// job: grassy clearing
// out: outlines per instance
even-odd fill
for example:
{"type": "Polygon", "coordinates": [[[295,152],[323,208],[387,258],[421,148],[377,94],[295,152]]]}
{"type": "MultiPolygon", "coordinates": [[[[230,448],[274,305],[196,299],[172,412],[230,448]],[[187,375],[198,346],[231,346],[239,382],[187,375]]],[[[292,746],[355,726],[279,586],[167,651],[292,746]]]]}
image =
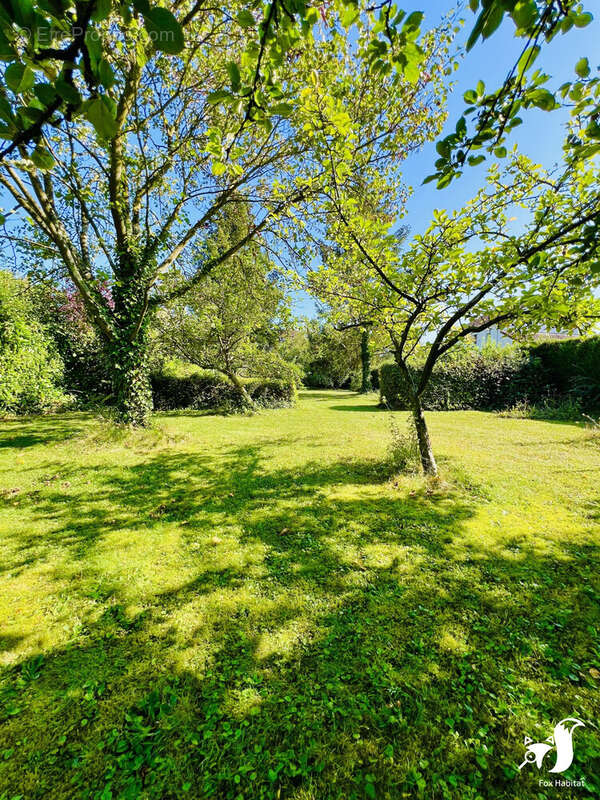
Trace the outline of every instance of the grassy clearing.
{"type": "Polygon", "coordinates": [[[445,483],[428,484],[418,477],[391,477],[383,462],[389,437],[389,415],[374,408],[375,399],[339,392],[309,392],[296,407],[245,417],[159,415],[153,431],[131,434],[113,430],[81,414],[0,423],[0,799],[225,798],[320,800],[328,798],[576,798],[600,796],[600,579],[600,444],[579,427],[461,411],[428,415],[445,483]],[[575,731],[575,763],[562,777],[587,780],[587,789],[539,788],[535,765],[516,771],[524,755],[524,735],[543,742],[557,721],[571,715],[587,724],[575,731]]]}

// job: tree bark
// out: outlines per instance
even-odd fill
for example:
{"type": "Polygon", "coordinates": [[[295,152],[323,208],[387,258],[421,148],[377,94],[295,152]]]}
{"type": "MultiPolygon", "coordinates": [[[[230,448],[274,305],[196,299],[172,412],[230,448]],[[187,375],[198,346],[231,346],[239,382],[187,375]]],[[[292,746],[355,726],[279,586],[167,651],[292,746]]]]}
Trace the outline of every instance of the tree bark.
{"type": "Polygon", "coordinates": [[[256,410],[257,406],[243,384],[235,373],[231,372],[227,372],[226,375],[231,381],[239,392],[242,397],[244,404],[253,410],[256,410]]]}
{"type": "Polygon", "coordinates": [[[415,395],[412,400],[411,409],[415,426],[419,450],[420,459],[423,470],[426,475],[433,476],[437,476],[438,472],[436,463],[432,448],[428,430],[419,395],[415,395]]]}
{"type": "Polygon", "coordinates": [[[361,335],[361,360],[362,372],[361,393],[366,393],[371,391],[370,364],[369,332],[367,328],[363,328],[361,335]]]}

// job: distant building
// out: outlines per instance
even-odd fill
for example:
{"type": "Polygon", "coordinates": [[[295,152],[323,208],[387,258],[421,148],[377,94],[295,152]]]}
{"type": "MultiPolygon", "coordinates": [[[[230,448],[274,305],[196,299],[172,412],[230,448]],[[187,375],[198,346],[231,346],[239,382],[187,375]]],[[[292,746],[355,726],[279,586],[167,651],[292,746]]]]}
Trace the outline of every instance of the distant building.
{"type": "MultiPolygon", "coordinates": [[[[492,344],[502,346],[510,345],[516,341],[514,338],[499,329],[497,325],[493,325],[488,328],[478,333],[474,334],[474,341],[477,347],[481,349],[487,344],[492,344]]],[[[549,329],[543,328],[530,338],[535,342],[553,340],[559,340],[577,337],[579,334],[573,333],[569,333],[562,331],[558,331],[554,328],[549,329]]],[[[482,322],[482,320],[477,321],[482,322]]]]}

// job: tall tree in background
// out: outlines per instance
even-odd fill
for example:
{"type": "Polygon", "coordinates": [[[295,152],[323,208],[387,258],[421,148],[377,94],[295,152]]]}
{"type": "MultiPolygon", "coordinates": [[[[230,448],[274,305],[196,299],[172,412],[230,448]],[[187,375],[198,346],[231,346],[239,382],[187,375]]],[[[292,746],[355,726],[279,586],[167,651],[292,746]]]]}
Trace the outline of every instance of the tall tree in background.
{"type": "MultiPolygon", "coordinates": [[[[255,404],[244,385],[243,378],[248,376],[270,379],[294,377],[295,369],[279,354],[279,341],[290,320],[289,304],[273,270],[273,266],[255,240],[247,244],[225,263],[215,267],[203,281],[157,314],[160,346],[165,353],[191,363],[203,369],[215,370],[225,375],[237,389],[248,407],[253,408],[255,404]]],[[[220,214],[215,224],[215,231],[203,247],[204,253],[197,255],[203,260],[215,260],[235,242],[244,237],[254,224],[245,204],[227,206],[220,214]]],[[[184,273],[170,276],[175,293],[179,283],[187,281],[184,273]]]]}

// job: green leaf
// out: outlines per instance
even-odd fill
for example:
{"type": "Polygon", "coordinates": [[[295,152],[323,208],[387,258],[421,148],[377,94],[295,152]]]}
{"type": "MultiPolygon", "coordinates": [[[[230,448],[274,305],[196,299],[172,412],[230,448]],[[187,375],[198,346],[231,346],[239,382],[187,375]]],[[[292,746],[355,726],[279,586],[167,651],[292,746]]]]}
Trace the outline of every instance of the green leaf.
{"type": "Polygon", "coordinates": [[[217,90],[212,92],[207,95],[207,102],[211,105],[216,105],[228,99],[232,98],[231,92],[224,90],[217,90]]]}
{"type": "Polygon", "coordinates": [[[86,117],[93,125],[98,135],[102,139],[110,139],[115,136],[117,129],[116,121],[108,106],[104,101],[102,97],[97,97],[86,103],[86,117]]]}
{"type": "Polygon", "coordinates": [[[111,9],[112,4],[112,0],[96,0],[94,12],[92,14],[92,19],[95,21],[100,21],[105,19],[109,16],[111,9]]]}
{"type": "Polygon", "coordinates": [[[102,58],[99,64],[97,72],[101,83],[107,89],[111,87],[115,82],[115,76],[112,68],[108,61],[104,58],[102,58]]]}
{"type": "Polygon", "coordinates": [[[79,106],[83,100],[76,88],[61,78],[56,81],[55,88],[59,95],[68,103],[73,106],[79,106]]]}
{"type": "Polygon", "coordinates": [[[32,88],[35,82],[35,73],[21,62],[16,62],[9,65],[5,72],[4,78],[7,85],[15,94],[20,94],[32,88]]]}
{"type": "Polygon", "coordinates": [[[472,166],[476,166],[481,163],[485,161],[485,156],[483,155],[479,155],[475,156],[470,156],[467,160],[469,165],[472,166]]]}
{"type": "Polygon", "coordinates": [[[465,103],[469,105],[473,105],[477,102],[478,96],[476,90],[467,90],[463,95],[463,99],[465,103]]]}
{"type": "Polygon", "coordinates": [[[148,13],[144,16],[145,26],[156,50],[175,55],[181,52],[184,46],[184,38],[182,28],[172,13],[165,8],[161,7],[154,7],[149,9],[148,13]]]}
{"type": "Polygon", "coordinates": [[[35,165],[42,169],[50,169],[55,165],[55,161],[52,155],[45,147],[38,145],[31,154],[31,159],[35,165]]]}
{"type": "Polygon", "coordinates": [[[591,23],[593,19],[593,15],[589,12],[585,12],[577,15],[574,19],[574,24],[577,28],[581,28],[585,27],[591,23]]]}
{"type": "Polygon", "coordinates": [[[239,25],[244,28],[248,28],[252,27],[256,25],[256,21],[252,13],[247,9],[242,9],[238,14],[236,18],[239,25]]]}
{"type": "Polygon", "coordinates": [[[532,66],[540,52],[540,47],[536,45],[526,49],[520,58],[517,65],[517,73],[520,75],[527,71],[532,66]]]}
{"type": "Polygon", "coordinates": [[[34,85],[33,90],[35,95],[44,106],[49,106],[57,99],[57,93],[55,89],[52,85],[45,83],[38,83],[34,85]]]}
{"type": "Polygon", "coordinates": [[[226,68],[228,73],[233,91],[235,92],[239,91],[241,78],[239,68],[236,62],[231,61],[226,64],[226,68]]]}
{"type": "Polygon", "coordinates": [[[590,67],[588,59],[589,58],[583,57],[579,59],[575,66],[575,70],[577,75],[582,78],[587,78],[590,74],[590,67]]]}
{"type": "Polygon", "coordinates": [[[0,29],[0,61],[10,61],[14,60],[15,56],[15,51],[9,41],[0,29]]]}
{"type": "Polygon", "coordinates": [[[534,0],[519,0],[521,1],[516,3],[511,13],[514,22],[518,29],[528,30],[533,23],[538,19],[538,11],[537,6],[534,0]]]}
{"type": "Polygon", "coordinates": [[[527,97],[532,104],[541,109],[547,111],[553,110],[555,108],[556,104],[554,96],[550,91],[543,89],[539,89],[528,92],[527,97]]]}
{"type": "Polygon", "coordinates": [[[487,9],[487,15],[482,28],[482,35],[484,39],[488,38],[495,32],[502,22],[504,15],[504,10],[501,4],[498,0],[497,0],[487,9]]]}
{"type": "Polygon", "coordinates": [[[271,114],[280,116],[285,117],[289,117],[295,107],[292,104],[283,102],[274,105],[271,109],[271,114]]]}
{"type": "Polygon", "coordinates": [[[507,150],[506,147],[502,146],[497,146],[499,147],[494,148],[494,155],[499,158],[505,158],[507,154],[507,150]]]}

